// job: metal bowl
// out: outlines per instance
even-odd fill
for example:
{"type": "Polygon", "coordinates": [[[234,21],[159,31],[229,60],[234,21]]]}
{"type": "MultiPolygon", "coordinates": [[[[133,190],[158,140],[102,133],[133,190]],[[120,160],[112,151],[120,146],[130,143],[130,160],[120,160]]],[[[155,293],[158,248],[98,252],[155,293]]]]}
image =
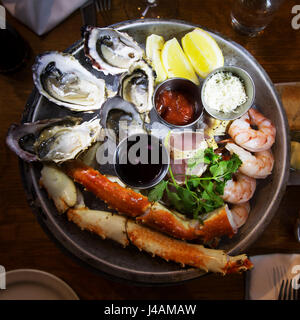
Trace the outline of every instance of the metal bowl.
{"type": "MultiPolygon", "coordinates": [[[[99,271],[103,274],[113,278],[141,284],[173,284],[197,278],[205,273],[195,268],[183,268],[175,263],[167,262],[161,259],[139,251],[134,247],[124,248],[109,240],[103,240],[95,235],[82,231],[74,224],[67,221],[66,217],[58,214],[53,204],[49,199],[45,190],[39,187],[41,164],[30,164],[20,161],[21,172],[29,203],[36,215],[37,219],[45,229],[58,244],[79,261],[99,271]]],[[[223,240],[218,247],[233,255],[244,252],[262,233],[271,220],[277,209],[284,193],[288,177],[289,161],[288,126],[286,116],[280,100],[271,80],[263,69],[250,53],[238,44],[224,37],[217,33],[208,31],[212,35],[219,45],[225,58],[225,64],[238,66],[246,70],[252,78],[258,90],[255,99],[256,106],[263,112],[266,117],[270,118],[276,127],[277,133],[276,141],[272,149],[275,157],[275,162],[272,175],[267,179],[260,181],[254,197],[251,201],[252,210],[246,223],[232,239],[223,240]]],[[[183,21],[155,19],[122,22],[113,26],[117,29],[126,32],[133,37],[143,46],[148,35],[154,33],[162,35],[166,40],[176,37],[180,40],[182,36],[197,26],[183,21]]],[[[70,113],[66,110],[51,103],[44,98],[34,89],[26,105],[22,121],[27,122],[54,117],[61,117],[70,113]]],[[[101,77],[101,73],[93,69],[85,60],[82,41],[78,41],[67,51],[73,54],[89,70],[101,77]]],[[[83,193],[88,196],[85,203],[92,208],[107,209],[104,204],[90,194],[83,193]]],[[[111,86],[117,85],[118,81],[112,77],[108,77],[106,82],[111,86]]]]}
{"type": "Polygon", "coordinates": [[[233,120],[239,118],[249,110],[253,104],[255,97],[255,86],[253,81],[250,75],[246,71],[239,67],[231,66],[225,66],[215,70],[208,75],[205,79],[202,86],[201,93],[201,97],[203,105],[206,111],[213,117],[222,120],[233,120]],[[207,104],[204,98],[204,93],[206,86],[207,82],[211,77],[220,72],[229,72],[241,79],[243,83],[247,97],[247,101],[237,107],[234,111],[228,112],[217,111],[207,104]]]}
{"type": "Polygon", "coordinates": [[[203,119],[203,107],[201,101],[201,96],[199,87],[191,81],[187,79],[181,78],[172,78],[164,81],[157,86],[154,92],[153,97],[153,108],[161,122],[165,123],[168,126],[172,128],[187,128],[191,127],[203,119]],[[156,108],[156,101],[160,94],[160,93],[165,90],[180,91],[188,94],[186,95],[193,101],[194,105],[194,117],[193,121],[185,125],[176,125],[168,122],[161,117],[156,108]]]}
{"type": "MultiPolygon", "coordinates": [[[[168,171],[169,167],[170,159],[169,154],[166,148],[160,139],[152,135],[144,134],[135,134],[130,136],[123,139],[118,145],[115,152],[114,157],[114,168],[115,172],[122,182],[128,186],[132,188],[141,189],[147,189],[152,187],[158,184],[166,175],[168,171]],[[160,164],[161,168],[159,174],[155,178],[148,182],[141,183],[138,179],[134,182],[132,180],[128,180],[128,177],[124,175],[123,171],[120,168],[120,162],[124,161],[128,162],[128,141],[137,142],[137,138],[144,139],[143,147],[146,145],[146,139],[151,138],[151,146],[155,146],[150,152],[154,151],[153,157],[151,155],[151,162],[153,158],[156,163],[149,163],[152,164],[160,164]],[[158,146],[158,148],[155,147],[158,146]]],[[[141,162],[144,157],[144,161],[148,162],[148,154],[149,150],[146,151],[147,154],[142,155],[142,152],[145,152],[145,150],[140,150],[141,154],[140,156],[141,162]]]]}

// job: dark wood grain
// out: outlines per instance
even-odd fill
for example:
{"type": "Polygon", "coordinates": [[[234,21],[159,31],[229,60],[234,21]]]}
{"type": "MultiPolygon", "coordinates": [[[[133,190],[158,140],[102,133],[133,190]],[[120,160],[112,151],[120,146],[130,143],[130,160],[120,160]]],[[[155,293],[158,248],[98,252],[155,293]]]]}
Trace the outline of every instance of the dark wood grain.
{"type": "MultiPolygon", "coordinates": [[[[244,299],[244,275],[222,276],[211,274],[200,279],[170,288],[135,287],[110,280],[79,265],[63,253],[48,238],[36,221],[27,203],[19,174],[18,159],[5,145],[5,137],[9,125],[14,122],[19,122],[26,101],[33,87],[31,69],[35,55],[47,50],[63,50],[80,38],[81,17],[78,10],[61,24],[44,36],[39,37],[8,14],[8,20],[20,33],[29,44],[31,48],[30,56],[24,67],[12,74],[0,76],[0,144],[0,263],[8,270],[23,268],[35,268],[50,272],[63,279],[70,284],[82,299],[244,299]]],[[[235,33],[230,24],[230,5],[229,1],[208,0],[204,1],[192,0],[180,0],[178,18],[198,24],[221,33],[237,42],[249,50],[264,68],[274,82],[300,81],[300,31],[293,30],[291,26],[291,10],[297,1],[287,0],[270,25],[260,37],[250,39],[235,33]]],[[[248,253],[252,255],[276,252],[300,252],[300,244],[296,242],[293,232],[293,226],[300,208],[299,194],[300,187],[289,187],[274,218],[266,230],[256,242],[249,248],[248,253]]],[[[113,7],[110,14],[111,24],[127,19],[122,6],[122,0],[113,0],[113,7]]],[[[104,25],[100,14],[98,20],[99,25],[104,25]]],[[[2,43],[1,50],[6,47],[2,43]]]]}

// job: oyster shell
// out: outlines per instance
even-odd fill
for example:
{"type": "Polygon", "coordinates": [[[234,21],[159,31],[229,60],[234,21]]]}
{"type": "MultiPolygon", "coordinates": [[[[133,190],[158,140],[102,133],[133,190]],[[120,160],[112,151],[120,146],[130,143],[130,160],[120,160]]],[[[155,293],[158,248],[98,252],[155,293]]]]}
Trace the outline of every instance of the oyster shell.
{"type": "Polygon", "coordinates": [[[123,99],[132,103],[136,106],[138,112],[140,113],[149,112],[153,106],[152,102],[152,98],[154,90],[154,86],[156,74],[150,65],[143,60],[140,60],[132,65],[129,69],[129,71],[123,75],[120,80],[120,86],[119,93],[123,99]]]}
{"type": "Polygon", "coordinates": [[[103,72],[105,75],[110,74],[114,75],[122,73],[128,70],[129,67],[135,62],[141,59],[144,55],[144,51],[128,34],[117,31],[112,28],[99,28],[88,26],[83,30],[85,56],[91,59],[93,67],[103,72]]]}
{"type": "Polygon", "coordinates": [[[73,159],[82,151],[88,148],[92,143],[96,141],[99,135],[101,127],[99,123],[99,119],[95,118],[89,121],[83,122],[81,118],[67,117],[61,119],[42,120],[36,122],[20,124],[13,124],[9,129],[6,141],[8,146],[21,158],[26,161],[51,161],[58,163],[73,159]]]}
{"type": "Polygon", "coordinates": [[[33,66],[33,78],[35,86],[41,94],[51,101],[59,105],[66,107],[75,111],[89,111],[99,109],[106,98],[105,81],[96,77],[83,67],[76,58],[69,54],[57,52],[46,52],[36,58],[35,64],[33,66]]]}
{"type": "Polygon", "coordinates": [[[144,132],[143,126],[143,122],[141,118],[134,105],[124,100],[119,96],[115,96],[115,97],[108,99],[103,105],[100,111],[100,123],[102,127],[106,129],[106,135],[114,141],[117,142],[121,140],[127,136],[132,134],[133,130],[139,132],[144,132]]]}

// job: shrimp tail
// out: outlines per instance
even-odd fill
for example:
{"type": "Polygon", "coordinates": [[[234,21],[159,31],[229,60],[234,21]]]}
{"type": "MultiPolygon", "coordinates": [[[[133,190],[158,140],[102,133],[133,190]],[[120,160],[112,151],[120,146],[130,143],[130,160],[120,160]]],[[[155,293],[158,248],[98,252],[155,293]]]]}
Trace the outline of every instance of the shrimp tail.
{"type": "Polygon", "coordinates": [[[234,175],[234,179],[227,181],[225,185],[224,192],[222,197],[225,201],[229,203],[236,204],[243,203],[249,201],[252,197],[255,191],[256,187],[256,180],[241,173],[242,172],[238,172],[234,175]]]}
{"type": "Polygon", "coordinates": [[[225,147],[231,154],[234,153],[238,155],[242,162],[242,164],[239,169],[240,172],[249,177],[256,179],[263,179],[272,173],[273,168],[274,164],[274,157],[271,150],[260,151],[253,154],[239,146],[233,143],[227,143],[225,147]]]}
{"type": "Polygon", "coordinates": [[[256,109],[252,108],[248,110],[248,112],[238,119],[234,120],[230,126],[228,130],[229,135],[232,137],[235,143],[247,150],[253,152],[265,151],[271,148],[275,141],[276,129],[273,123],[256,109]],[[250,125],[258,127],[254,130],[250,125]]]}
{"type": "Polygon", "coordinates": [[[233,205],[232,209],[231,207],[231,212],[233,219],[234,222],[237,228],[239,228],[246,223],[247,220],[250,212],[250,206],[249,202],[244,202],[246,203],[237,204],[233,205]]]}

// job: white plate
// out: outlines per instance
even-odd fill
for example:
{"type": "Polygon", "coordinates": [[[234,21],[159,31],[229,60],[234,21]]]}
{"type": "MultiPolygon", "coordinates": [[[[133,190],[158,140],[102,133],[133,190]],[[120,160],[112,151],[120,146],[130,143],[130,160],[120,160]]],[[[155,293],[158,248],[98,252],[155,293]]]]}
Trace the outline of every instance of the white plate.
{"type": "Polygon", "coordinates": [[[77,295],[69,285],[67,285],[64,281],[49,273],[43,271],[31,269],[18,269],[6,273],[6,289],[0,291],[0,300],[79,300],[77,295]]]}

